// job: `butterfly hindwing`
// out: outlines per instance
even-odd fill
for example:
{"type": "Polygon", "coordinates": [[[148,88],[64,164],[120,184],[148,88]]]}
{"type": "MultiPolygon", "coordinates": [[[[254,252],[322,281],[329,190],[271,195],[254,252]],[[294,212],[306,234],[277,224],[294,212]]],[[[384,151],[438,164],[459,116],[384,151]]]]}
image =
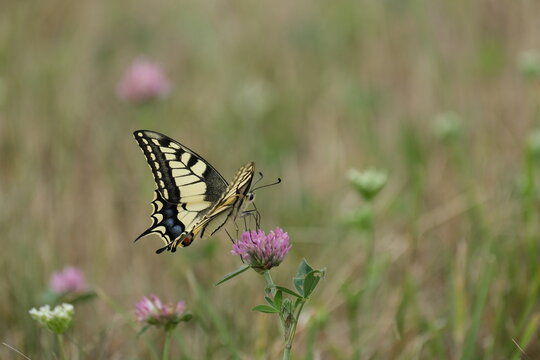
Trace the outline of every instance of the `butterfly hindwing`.
{"type": "Polygon", "coordinates": [[[177,205],[168,202],[163,199],[159,191],[155,190],[155,199],[152,202],[153,212],[151,216],[153,224],[134,241],[136,241],[145,236],[154,233],[161,237],[165,244],[165,248],[168,246],[184,233],[185,226],[178,218],[179,213],[177,205]]]}

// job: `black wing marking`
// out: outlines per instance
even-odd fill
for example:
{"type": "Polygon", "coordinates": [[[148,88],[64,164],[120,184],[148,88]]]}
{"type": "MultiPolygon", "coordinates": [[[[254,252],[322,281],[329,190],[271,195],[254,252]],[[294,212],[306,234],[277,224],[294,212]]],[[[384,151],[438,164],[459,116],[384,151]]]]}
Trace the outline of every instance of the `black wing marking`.
{"type": "Polygon", "coordinates": [[[169,247],[173,242],[184,234],[185,226],[179,219],[179,207],[175,204],[171,204],[163,199],[159,191],[155,190],[155,199],[152,201],[153,211],[151,217],[153,222],[151,226],[134,240],[136,241],[145,236],[154,233],[159,235],[165,243],[165,247],[158,250],[160,252],[169,247]]]}
{"type": "Polygon", "coordinates": [[[142,150],[152,171],[158,190],[165,201],[172,203],[196,203],[207,202],[209,207],[217,202],[227,188],[228,184],[218,171],[205,160],[193,151],[172,139],[157,132],[145,130],[136,130],[133,135],[142,150]]]}

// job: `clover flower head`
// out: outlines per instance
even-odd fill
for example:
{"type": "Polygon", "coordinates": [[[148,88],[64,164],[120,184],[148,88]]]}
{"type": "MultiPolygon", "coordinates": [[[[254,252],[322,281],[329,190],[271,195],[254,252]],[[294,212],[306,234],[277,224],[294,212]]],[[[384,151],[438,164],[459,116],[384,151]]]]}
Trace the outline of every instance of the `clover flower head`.
{"type": "Polygon", "coordinates": [[[74,308],[72,304],[63,303],[63,304],[56,306],[52,311],[49,305],[45,305],[39,308],[40,309],[32,308],[29,312],[30,316],[55,334],[62,334],[68,329],[72,322],[74,314],[74,308]]]}
{"type": "Polygon", "coordinates": [[[142,103],[164,97],[169,93],[171,87],[160,66],[156,63],[141,57],[135,60],[126,70],[122,78],[118,84],[116,91],[119,98],[126,101],[136,103],[142,103]]]}
{"type": "Polygon", "coordinates": [[[172,330],[180,322],[189,320],[190,317],[186,317],[184,314],[186,308],[184,300],[176,303],[170,303],[164,304],[156,295],[151,295],[148,297],[144,297],[135,305],[135,314],[138,321],[147,325],[153,325],[159,327],[164,327],[165,330],[172,330]]]}
{"type": "Polygon", "coordinates": [[[386,183],[388,178],[387,173],[385,172],[373,169],[369,169],[364,171],[360,171],[356,169],[350,169],[347,175],[349,180],[356,189],[362,196],[366,200],[371,200],[382,190],[386,183]]]}
{"type": "Polygon", "coordinates": [[[244,232],[239,240],[233,246],[231,253],[235,255],[239,255],[243,260],[254,269],[259,272],[265,271],[277,266],[281,263],[290,250],[292,246],[289,242],[289,238],[288,234],[278,227],[267,235],[260,229],[256,231],[244,232]]]}
{"type": "Polygon", "coordinates": [[[81,270],[77,268],[73,267],[67,267],[60,271],[54,272],[50,278],[49,283],[50,289],[54,292],[58,294],[64,294],[68,293],[81,292],[88,289],[88,286],[81,270]]]}

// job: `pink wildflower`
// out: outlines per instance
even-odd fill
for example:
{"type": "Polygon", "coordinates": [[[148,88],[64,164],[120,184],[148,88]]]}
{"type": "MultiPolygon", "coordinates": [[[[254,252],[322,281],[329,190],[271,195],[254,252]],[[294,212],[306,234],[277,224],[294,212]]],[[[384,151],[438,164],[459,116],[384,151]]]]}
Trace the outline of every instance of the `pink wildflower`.
{"type": "Polygon", "coordinates": [[[55,293],[62,294],[74,292],[80,292],[86,290],[88,287],[82,271],[77,268],[73,267],[67,267],[62,270],[53,273],[50,279],[49,284],[50,287],[55,293]]]}
{"type": "Polygon", "coordinates": [[[270,269],[279,265],[290,250],[292,246],[289,242],[289,238],[288,233],[284,232],[281,228],[276,228],[267,235],[261,230],[248,232],[244,232],[239,240],[234,244],[231,253],[239,256],[248,264],[256,270],[262,271],[270,269]]]}
{"type": "Polygon", "coordinates": [[[125,72],[117,87],[117,93],[118,97],[126,101],[140,103],[149,101],[166,96],[169,92],[171,87],[162,70],[157,63],[153,62],[141,57],[135,60],[125,72]]]}
{"type": "Polygon", "coordinates": [[[186,321],[190,318],[183,316],[186,308],[184,300],[179,302],[163,304],[161,300],[156,295],[150,295],[150,297],[144,297],[135,305],[135,314],[139,322],[149,325],[162,326],[167,330],[174,328],[180,321],[186,321]]]}

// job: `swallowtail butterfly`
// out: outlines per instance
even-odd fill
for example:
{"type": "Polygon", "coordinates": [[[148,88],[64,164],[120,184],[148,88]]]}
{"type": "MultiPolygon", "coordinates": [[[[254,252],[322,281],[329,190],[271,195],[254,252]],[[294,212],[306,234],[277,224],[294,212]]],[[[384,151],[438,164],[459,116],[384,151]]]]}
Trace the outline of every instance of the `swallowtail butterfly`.
{"type": "Polygon", "coordinates": [[[134,134],[135,139],[142,150],[151,169],[157,187],[153,202],[152,225],[138,237],[135,241],[149,234],[158,234],[166,245],[155,252],[160,253],[165,250],[174,252],[178,246],[187,247],[197,238],[204,238],[212,235],[225,226],[228,222],[233,221],[241,214],[246,205],[254,199],[251,187],[256,165],[252,162],[241,167],[229,185],[219,172],[204,159],[193,151],[172,139],[157,132],[145,130],[136,130],[134,134]]]}

